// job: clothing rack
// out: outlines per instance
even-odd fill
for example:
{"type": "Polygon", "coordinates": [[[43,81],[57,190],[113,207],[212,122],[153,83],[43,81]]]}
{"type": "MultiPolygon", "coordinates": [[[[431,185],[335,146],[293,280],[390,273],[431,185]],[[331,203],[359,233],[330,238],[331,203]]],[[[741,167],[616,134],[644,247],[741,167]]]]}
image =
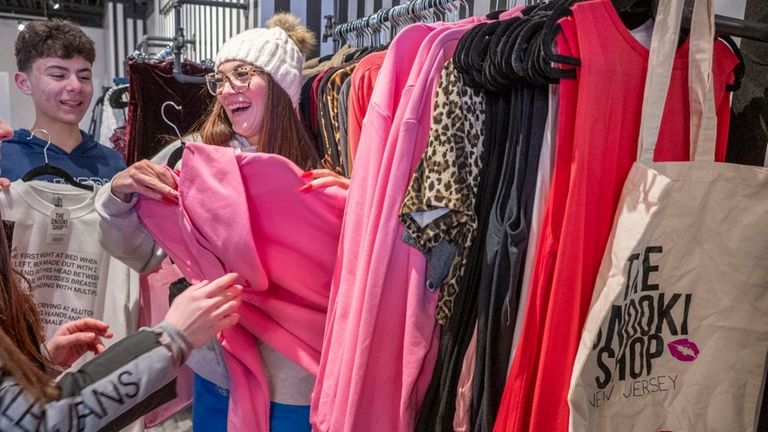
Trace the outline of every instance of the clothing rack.
{"type": "Polygon", "coordinates": [[[333,38],[337,41],[345,40],[349,43],[349,36],[356,35],[362,41],[369,37],[372,45],[380,45],[383,31],[388,22],[390,31],[394,30],[392,26],[399,28],[415,22],[433,22],[438,20],[436,13],[449,14],[456,14],[458,19],[462,5],[467,15],[469,10],[467,3],[463,0],[413,0],[390,8],[384,8],[368,16],[356,19],[352,21],[336,25],[333,31],[333,38]]]}
{"type": "MultiPolygon", "coordinates": [[[[768,24],[763,24],[720,15],[715,15],[715,30],[717,34],[722,34],[760,42],[768,43],[768,24]]],[[[692,11],[686,8],[684,12],[682,25],[686,28],[690,28],[690,24],[692,11]]]]}
{"type": "MultiPolygon", "coordinates": [[[[465,17],[470,15],[469,8],[464,0],[413,0],[400,5],[382,9],[368,16],[356,19],[352,21],[336,25],[333,31],[333,39],[337,41],[348,40],[348,36],[355,34],[360,38],[368,37],[381,39],[381,32],[386,28],[385,23],[393,23],[397,26],[425,20],[430,18],[427,14],[434,9],[443,10],[457,3],[464,5],[465,17]]],[[[715,15],[715,24],[717,33],[761,42],[768,43],[768,25],[721,15],[715,15]]],[[[683,27],[689,28],[692,9],[686,8],[683,15],[683,27]]],[[[528,0],[526,4],[539,4],[544,2],[537,0],[528,0]]]]}
{"type": "Polygon", "coordinates": [[[204,77],[189,76],[182,72],[182,53],[189,40],[185,38],[184,29],[181,24],[182,20],[181,13],[181,9],[183,5],[189,5],[210,6],[214,7],[240,9],[244,11],[247,22],[248,16],[248,4],[239,2],[228,3],[215,0],[170,0],[164,4],[161,10],[162,14],[167,14],[172,7],[174,14],[174,22],[176,30],[175,35],[172,39],[172,49],[174,61],[174,78],[181,83],[203,84],[206,81],[204,77]]]}
{"type": "MultiPolygon", "coordinates": [[[[137,45],[135,51],[145,55],[147,54],[147,48],[152,47],[156,47],[163,48],[172,47],[175,37],[153,36],[147,34],[142,37],[141,41],[137,45]]],[[[185,39],[184,42],[185,45],[196,46],[196,41],[191,39],[185,39]]]]}

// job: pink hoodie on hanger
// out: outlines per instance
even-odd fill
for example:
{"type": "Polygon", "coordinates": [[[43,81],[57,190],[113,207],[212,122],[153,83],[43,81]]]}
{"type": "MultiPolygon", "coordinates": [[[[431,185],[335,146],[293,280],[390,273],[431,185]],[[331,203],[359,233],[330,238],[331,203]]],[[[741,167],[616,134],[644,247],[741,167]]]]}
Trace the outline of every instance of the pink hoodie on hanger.
{"type": "MultiPolygon", "coordinates": [[[[381,418],[383,427],[398,420],[400,393],[392,394],[403,374],[402,353],[402,335],[405,325],[403,313],[379,313],[379,308],[403,310],[401,302],[380,304],[385,275],[394,273],[401,279],[422,277],[423,270],[409,274],[407,268],[424,269],[424,258],[398,247],[402,243],[396,232],[377,236],[377,228],[383,221],[379,204],[384,198],[377,195],[377,184],[381,181],[386,184],[389,172],[381,168],[383,147],[392,126],[393,119],[420,44],[435,27],[424,24],[414,24],[402,30],[391,43],[379,73],[363,123],[347,207],[348,214],[340,241],[339,257],[335,270],[321,364],[311,403],[311,420],[314,431],[345,431],[345,425],[369,418],[366,411],[372,401],[381,400],[378,412],[386,412],[390,419],[381,418]],[[389,328],[381,327],[375,333],[377,318],[388,321],[389,328]],[[375,260],[369,253],[376,243],[381,250],[375,260]],[[401,254],[391,254],[394,246],[401,254]],[[417,264],[409,264],[410,259],[415,259],[417,264]]],[[[401,298],[408,284],[401,281],[389,287],[401,298]]],[[[396,216],[391,216],[386,225],[397,223],[396,216]]]]}
{"type": "Polygon", "coordinates": [[[233,149],[189,142],[184,153],[182,175],[176,177],[180,197],[178,205],[140,198],[137,208],[143,224],[192,283],[214,279],[229,272],[237,272],[244,287],[239,324],[219,334],[231,379],[228,430],[267,432],[269,428],[269,391],[255,337],[312,373],[317,375],[332,273],[338,246],[340,228],[347,193],[335,186],[302,193],[297,190],[307,182],[301,178],[302,170],[281,156],[259,153],[235,153],[233,149]]]}
{"type": "Polygon", "coordinates": [[[483,18],[472,18],[458,23],[414,24],[401,31],[391,44],[380,71],[363,124],[343,230],[339,258],[333,284],[321,366],[313,395],[311,418],[314,430],[324,432],[405,432],[413,429],[416,414],[431,379],[438,346],[438,331],[434,315],[438,294],[425,288],[425,259],[421,252],[402,242],[403,228],[398,216],[411,176],[427,145],[434,95],[441,69],[453,52],[462,34],[483,18]]]}

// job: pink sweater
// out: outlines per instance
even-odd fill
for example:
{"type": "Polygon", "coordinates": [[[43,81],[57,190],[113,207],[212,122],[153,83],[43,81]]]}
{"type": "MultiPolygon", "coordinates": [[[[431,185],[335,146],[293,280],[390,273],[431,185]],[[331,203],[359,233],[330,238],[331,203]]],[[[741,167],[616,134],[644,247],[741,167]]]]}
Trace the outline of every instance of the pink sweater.
{"type": "Polygon", "coordinates": [[[192,283],[216,278],[230,272],[239,272],[244,287],[239,324],[219,334],[231,378],[228,430],[268,432],[269,428],[269,391],[255,337],[315,375],[318,370],[332,273],[337,251],[346,192],[336,187],[325,188],[306,193],[297,192],[306,181],[301,179],[302,170],[283,157],[259,153],[236,153],[230,148],[188,143],[183,158],[183,173],[176,179],[181,201],[176,205],[140,198],[137,208],[143,224],[192,283]]]}
{"type": "Polygon", "coordinates": [[[471,27],[465,24],[414,24],[401,31],[391,44],[381,68],[363,126],[342,234],[342,244],[334,278],[321,366],[312,401],[312,421],[314,430],[325,432],[404,432],[412,430],[415,417],[431,378],[438,347],[438,330],[434,316],[437,294],[426,289],[424,277],[426,263],[423,254],[402,241],[403,227],[398,219],[398,213],[412,174],[426,147],[432,114],[432,103],[441,68],[452,54],[461,35],[471,27]]]}

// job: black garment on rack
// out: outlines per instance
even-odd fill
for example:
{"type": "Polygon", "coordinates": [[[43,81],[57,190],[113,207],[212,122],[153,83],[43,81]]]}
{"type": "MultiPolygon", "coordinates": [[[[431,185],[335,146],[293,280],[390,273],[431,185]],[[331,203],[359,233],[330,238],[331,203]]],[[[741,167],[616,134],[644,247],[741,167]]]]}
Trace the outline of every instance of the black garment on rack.
{"type": "MultiPolygon", "coordinates": [[[[482,252],[485,248],[485,236],[494,195],[479,192],[474,207],[477,218],[477,234],[470,248],[467,265],[461,285],[463,289],[459,290],[455,300],[453,313],[446,325],[442,328],[438,356],[432,378],[417,418],[416,431],[452,431],[458,384],[462,369],[464,356],[473,334],[477,311],[477,293],[476,284],[482,270],[482,252]]],[[[509,121],[510,97],[508,93],[486,92],[486,140],[482,155],[481,172],[478,191],[489,191],[499,182],[505,145],[507,140],[509,121]]],[[[482,88],[483,59],[488,49],[490,39],[499,23],[479,24],[468,31],[460,40],[453,58],[456,68],[468,85],[482,88]]]]}
{"type": "Polygon", "coordinates": [[[477,346],[470,425],[473,431],[492,431],[505,383],[524,268],[534,203],[539,160],[548,112],[548,78],[540,70],[543,18],[526,16],[477,25],[468,31],[459,43],[453,59],[457,69],[469,85],[485,90],[487,107],[486,136],[479,189],[484,191],[475,202],[478,228],[452,317],[442,331],[436,370],[418,418],[417,431],[451,431],[453,427],[457,389],[467,349],[477,322],[477,346]]]}
{"type": "MultiPolygon", "coordinates": [[[[434,371],[416,421],[416,431],[423,432],[453,431],[453,419],[456,409],[456,394],[465,354],[473,333],[477,314],[477,291],[472,289],[471,281],[479,279],[482,263],[481,253],[485,248],[485,241],[492,194],[478,193],[474,208],[477,219],[477,234],[469,249],[467,264],[461,284],[464,288],[459,291],[454,301],[453,314],[440,332],[440,345],[434,371]]],[[[507,129],[493,128],[494,124],[499,125],[499,119],[509,119],[509,95],[487,92],[486,97],[486,116],[485,121],[486,137],[481,158],[479,191],[487,191],[498,183],[507,129]]],[[[470,87],[483,88],[481,80],[483,59],[479,46],[485,42],[485,52],[487,52],[488,25],[479,24],[472,28],[460,39],[453,56],[456,69],[462,76],[465,83],[470,87]]]]}
{"type": "Polygon", "coordinates": [[[548,86],[521,85],[513,90],[511,123],[518,123],[509,135],[501,180],[491,214],[486,240],[485,260],[478,290],[477,359],[475,366],[473,393],[473,407],[474,431],[492,431],[504,390],[524,269],[535,196],[538,167],[548,111],[548,86]]]}
{"type": "MultiPolygon", "coordinates": [[[[732,105],[732,115],[726,161],[754,165],[764,165],[766,160],[766,144],[768,140],[768,63],[764,60],[768,58],[768,44],[742,39],[741,46],[746,70],[741,89],[734,94],[732,105]]],[[[768,11],[765,6],[765,0],[747,0],[744,19],[768,25],[768,11]]],[[[764,377],[762,403],[757,432],[768,432],[768,384],[764,377]]]]}
{"type": "Polygon", "coordinates": [[[313,84],[318,75],[319,74],[315,74],[306,79],[302,87],[299,106],[299,110],[301,114],[301,118],[306,130],[315,146],[315,149],[321,160],[325,152],[323,144],[317,129],[313,124],[313,114],[310,105],[313,84]]]}
{"type": "MultiPolygon", "coordinates": [[[[740,89],[733,96],[731,112],[731,120],[726,160],[728,162],[758,166],[764,166],[766,159],[766,143],[768,143],[768,61],[768,43],[742,39],[741,44],[741,51],[744,57],[745,73],[740,89]]],[[[745,18],[750,21],[764,24],[768,27],[768,9],[764,0],[748,0],[746,5],[745,18]]]]}
{"type": "MultiPolygon", "coordinates": [[[[470,248],[467,266],[462,282],[464,288],[460,290],[455,299],[454,311],[446,325],[442,327],[438,357],[432,379],[417,419],[416,431],[451,431],[454,417],[458,383],[462,371],[464,355],[474,332],[474,325],[477,313],[477,289],[472,282],[479,279],[482,269],[482,257],[490,212],[494,198],[493,194],[479,193],[475,205],[478,225],[477,234],[470,248]]],[[[486,93],[487,114],[486,119],[486,143],[482,158],[482,169],[478,191],[486,191],[493,188],[499,182],[507,134],[507,127],[492,127],[509,123],[498,120],[509,118],[510,98],[508,93],[486,93]]]]}
{"type": "MultiPolygon", "coordinates": [[[[130,164],[142,159],[151,158],[169,143],[177,139],[175,130],[163,120],[160,110],[163,103],[167,101],[173,101],[182,107],[182,111],[166,109],[166,117],[176,125],[181,133],[185,134],[192,130],[205,114],[214,98],[206,89],[204,84],[180,83],[173,77],[173,59],[162,63],[130,61],[128,65],[128,73],[130,82],[127,127],[128,154],[126,163],[130,164]]],[[[202,76],[212,71],[194,63],[185,62],[182,66],[182,72],[187,75],[202,76]]]]}

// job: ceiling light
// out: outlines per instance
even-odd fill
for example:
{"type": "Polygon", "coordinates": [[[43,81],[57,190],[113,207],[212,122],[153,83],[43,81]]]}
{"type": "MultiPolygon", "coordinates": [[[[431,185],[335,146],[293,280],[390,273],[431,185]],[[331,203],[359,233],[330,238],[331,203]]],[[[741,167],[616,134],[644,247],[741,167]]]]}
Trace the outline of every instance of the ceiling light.
{"type": "Polygon", "coordinates": [[[23,21],[19,20],[18,22],[17,20],[17,27],[18,31],[22,31],[25,27],[25,25],[23,21]]]}

